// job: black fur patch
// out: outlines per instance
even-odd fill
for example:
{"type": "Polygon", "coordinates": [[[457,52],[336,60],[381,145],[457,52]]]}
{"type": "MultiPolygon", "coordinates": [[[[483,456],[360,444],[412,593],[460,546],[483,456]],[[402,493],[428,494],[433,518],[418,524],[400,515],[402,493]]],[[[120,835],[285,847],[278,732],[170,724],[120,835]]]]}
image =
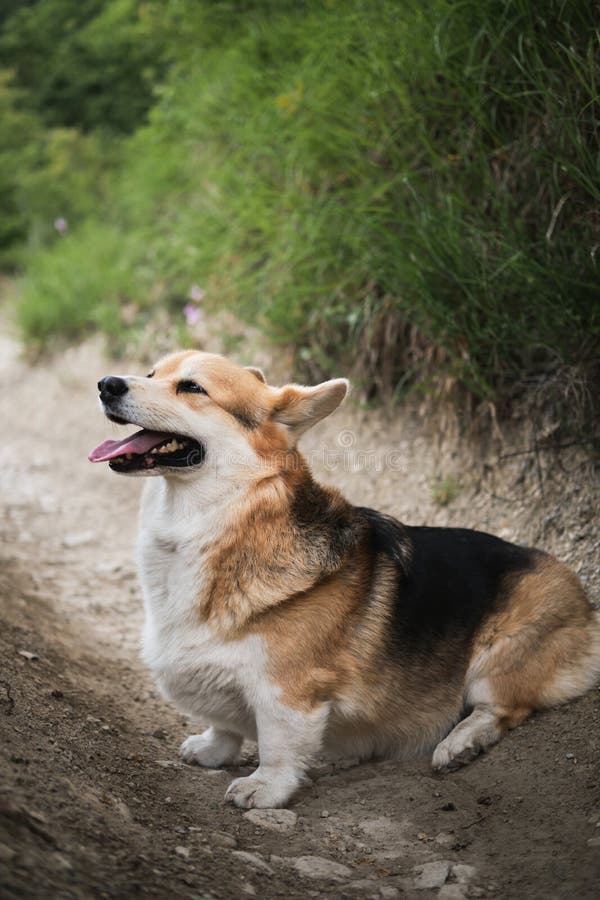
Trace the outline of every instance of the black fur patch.
{"type": "Polygon", "coordinates": [[[361,509],[360,514],[370,523],[372,551],[393,561],[398,571],[389,638],[390,648],[410,656],[418,654],[426,665],[426,653],[437,656],[449,642],[466,662],[468,647],[487,616],[503,607],[508,599],[511,579],[532,569],[542,551],[518,546],[486,533],[466,529],[405,526],[393,519],[371,510],[361,509]]]}
{"type": "Polygon", "coordinates": [[[308,471],[295,489],[291,509],[291,518],[309,553],[321,567],[323,576],[328,575],[337,570],[345,560],[347,555],[360,542],[361,530],[357,525],[355,509],[337,494],[333,494],[315,482],[308,471]]]}

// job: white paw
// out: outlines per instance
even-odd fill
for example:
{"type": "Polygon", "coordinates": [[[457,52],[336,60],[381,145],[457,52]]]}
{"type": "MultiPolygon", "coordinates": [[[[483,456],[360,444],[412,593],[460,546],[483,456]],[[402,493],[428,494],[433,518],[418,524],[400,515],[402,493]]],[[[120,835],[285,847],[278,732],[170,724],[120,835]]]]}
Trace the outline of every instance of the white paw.
{"type": "Polygon", "coordinates": [[[432,759],[432,766],[434,770],[441,771],[451,771],[469,763],[479,754],[481,748],[468,739],[459,739],[451,734],[435,748],[432,759]]]}
{"type": "Polygon", "coordinates": [[[300,783],[300,779],[293,772],[273,773],[261,773],[258,768],[251,776],[235,779],[230,785],[224,798],[241,808],[275,808],[285,806],[300,783]]]}
{"type": "Polygon", "coordinates": [[[216,768],[238,762],[241,740],[238,736],[216,731],[210,728],[202,734],[189,736],[180,747],[180,757],[188,764],[196,764],[211,768],[216,768]]]}

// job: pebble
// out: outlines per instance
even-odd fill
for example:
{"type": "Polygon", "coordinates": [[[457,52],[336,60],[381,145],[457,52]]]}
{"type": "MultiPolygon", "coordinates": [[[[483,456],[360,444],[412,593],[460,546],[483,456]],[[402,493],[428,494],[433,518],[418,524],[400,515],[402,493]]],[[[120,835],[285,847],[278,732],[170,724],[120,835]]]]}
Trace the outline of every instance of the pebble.
{"type": "Polygon", "coordinates": [[[247,863],[257,870],[269,875],[273,875],[273,870],[259,854],[240,850],[235,850],[231,852],[236,858],[247,863]]]}
{"type": "Polygon", "coordinates": [[[469,884],[475,878],[477,871],[473,865],[459,863],[452,866],[452,874],[458,884],[469,884]]]}
{"type": "Polygon", "coordinates": [[[35,661],[39,659],[39,655],[33,652],[25,650],[19,650],[18,653],[20,655],[24,658],[30,661],[35,661]]]}
{"type": "Polygon", "coordinates": [[[291,860],[292,864],[299,874],[309,878],[316,878],[329,879],[338,881],[352,876],[352,871],[348,866],[341,864],[329,859],[316,856],[302,856],[291,860]]]}
{"type": "Polygon", "coordinates": [[[466,896],[461,886],[457,884],[444,884],[440,889],[437,897],[441,900],[465,900],[466,896]]]}
{"type": "Polygon", "coordinates": [[[448,847],[452,847],[456,841],[456,835],[450,832],[440,832],[434,839],[436,843],[442,846],[448,847]]]}
{"type": "Polygon", "coordinates": [[[596,837],[593,837],[587,840],[587,845],[590,847],[600,847],[600,836],[596,837]]]}
{"type": "Polygon", "coordinates": [[[226,849],[236,849],[238,846],[238,842],[236,838],[227,833],[218,831],[212,833],[210,836],[210,840],[213,845],[219,847],[226,849]]]}
{"type": "Polygon", "coordinates": [[[446,883],[450,870],[450,863],[444,860],[440,860],[415,866],[414,870],[417,874],[414,883],[414,887],[418,889],[430,889],[439,888],[446,883]]]}
{"type": "Polygon", "coordinates": [[[252,809],[244,814],[244,818],[254,824],[269,830],[279,832],[287,832],[291,830],[296,826],[298,818],[297,814],[290,810],[284,809],[252,809]]]}
{"type": "Polygon", "coordinates": [[[175,853],[179,856],[185,859],[189,859],[190,855],[190,850],[186,847],[180,845],[175,847],[175,853]]]}

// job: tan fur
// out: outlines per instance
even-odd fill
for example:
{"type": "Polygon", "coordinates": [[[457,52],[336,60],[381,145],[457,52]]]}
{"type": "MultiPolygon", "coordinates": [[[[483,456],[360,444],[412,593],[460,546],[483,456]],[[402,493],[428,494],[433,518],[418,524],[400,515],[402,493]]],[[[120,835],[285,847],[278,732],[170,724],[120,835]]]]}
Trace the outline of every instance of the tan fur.
{"type": "Polygon", "coordinates": [[[520,577],[508,590],[507,608],[489,621],[476,642],[467,678],[488,678],[494,702],[502,711],[503,727],[513,727],[521,722],[532,710],[560,703],[582,692],[590,686],[589,668],[584,664],[598,633],[595,616],[578,579],[569,568],[552,557],[541,554],[535,570],[520,577]],[[570,684],[565,676],[570,674],[574,677],[570,684]]]}

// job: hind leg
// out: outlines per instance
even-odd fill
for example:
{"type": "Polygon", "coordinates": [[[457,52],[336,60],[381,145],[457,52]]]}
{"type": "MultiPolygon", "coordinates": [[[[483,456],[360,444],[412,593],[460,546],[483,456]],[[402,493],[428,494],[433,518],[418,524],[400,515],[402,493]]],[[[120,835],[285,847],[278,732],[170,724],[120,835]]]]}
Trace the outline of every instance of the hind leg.
{"type": "Polygon", "coordinates": [[[450,771],[468,763],[489,747],[498,742],[508,729],[516,726],[528,716],[530,710],[513,711],[509,716],[500,708],[482,704],[474,708],[470,715],[456,725],[453,729],[435,749],[432,760],[433,769],[450,771]]]}

